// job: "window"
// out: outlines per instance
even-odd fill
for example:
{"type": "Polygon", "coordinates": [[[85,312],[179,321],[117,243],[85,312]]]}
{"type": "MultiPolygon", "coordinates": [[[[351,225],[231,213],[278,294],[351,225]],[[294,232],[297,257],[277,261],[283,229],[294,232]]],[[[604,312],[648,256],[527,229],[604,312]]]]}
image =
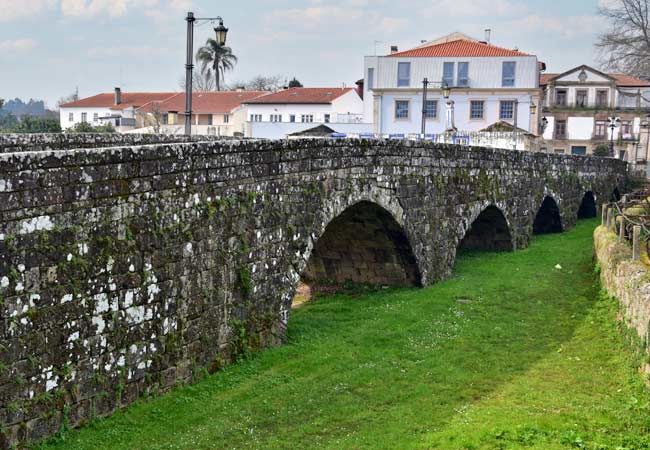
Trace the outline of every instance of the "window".
{"type": "Polygon", "coordinates": [[[561,148],[555,148],[554,151],[555,154],[563,154],[565,153],[565,149],[561,148]]]}
{"type": "Polygon", "coordinates": [[[478,101],[474,100],[470,102],[470,119],[473,120],[479,120],[484,118],[484,110],[485,102],[483,101],[478,101]]]}
{"type": "Polygon", "coordinates": [[[567,93],[566,89],[558,89],[556,90],[555,101],[555,105],[563,107],[567,105],[567,93]]]}
{"type": "Polygon", "coordinates": [[[408,119],[409,117],[409,101],[407,100],[396,100],[395,103],[395,118],[398,119],[408,119]]]}
{"type": "Polygon", "coordinates": [[[572,146],[571,149],[571,154],[574,155],[586,155],[587,153],[587,147],[585,146],[572,146]]]}
{"type": "Polygon", "coordinates": [[[306,123],[312,123],[313,121],[313,115],[301,115],[301,122],[306,123]]]}
{"type": "Polygon", "coordinates": [[[374,87],[374,68],[370,68],[368,69],[367,82],[367,89],[373,89],[374,87]]]}
{"type": "Polygon", "coordinates": [[[207,125],[213,125],[213,116],[214,115],[211,114],[207,115],[207,125]]]}
{"type": "Polygon", "coordinates": [[[576,91],[576,107],[581,108],[588,106],[588,91],[583,89],[580,89],[576,91]]]}
{"type": "Polygon", "coordinates": [[[630,121],[622,121],[620,126],[621,128],[621,134],[623,139],[627,138],[627,139],[631,138],[632,134],[632,122],[630,121]]]}
{"type": "Polygon", "coordinates": [[[250,117],[250,122],[261,122],[262,120],[262,115],[260,114],[251,114],[250,117]]]}
{"type": "Polygon", "coordinates": [[[325,114],[324,117],[324,122],[326,123],[330,123],[330,121],[331,115],[329,114],[325,114]]]}
{"type": "Polygon", "coordinates": [[[625,150],[619,150],[619,159],[621,160],[625,160],[626,152],[625,150]]]}
{"type": "Polygon", "coordinates": [[[270,121],[275,123],[280,122],[282,122],[282,115],[280,114],[271,114],[270,117],[270,121]]]}
{"type": "Polygon", "coordinates": [[[459,62],[458,64],[457,85],[461,87],[465,87],[469,86],[469,74],[468,76],[469,68],[469,62],[459,62]]]}
{"type": "Polygon", "coordinates": [[[454,67],[455,63],[453,62],[444,62],[443,67],[443,73],[442,82],[443,84],[447,84],[449,86],[454,86],[454,67]]]}
{"type": "Polygon", "coordinates": [[[607,107],[608,92],[607,90],[598,90],[596,93],[596,107],[607,107]]]}
{"type": "Polygon", "coordinates": [[[93,116],[93,121],[96,122],[98,121],[98,113],[94,113],[93,116]]]}
{"type": "Polygon", "coordinates": [[[501,101],[500,104],[500,116],[499,114],[500,119],[505,120],[510,120],[514,118],[514,106],[515,102],[513,101],[501,101]]]}
{"type": "Polygon", "coordinates": [[[223,117],[223,123],[229,123],[229,116],[228,114],[224,114],[223,117]]]}
{"type": "Polygon", "coordinates": [[[74,113],[70,112],[68,116],[68,120],[69,122],[73,122],[74,120],[74,113]]]}
{"type": "Polygon", "coordinates": [[[295,123],[296,121],[296,115],[293,115],[293,114],[289,116],[289,120],[291,123],[295,123]]]}
{"type": "Polygon", "coordinates": [[[607,137],[607,122],[605,121],[596,121],[595,123],[594,138],[599,139],[603,139],[607,137]]]}
{"type": "Polygon", "coordinates": [[[81,121],[85,123],[86,121],[87,123],[87,114],[86,112],[82,112],[81,115],[81,121]]]}
{"type": "Polygon", "coordinates": [[[425,117],[428,119],[433,119],[437,118],[438,101],[436,100],[428,100],[426,101],[425,112],[425,117]]]}
{"type": "Polygon", "coordinates": [[[410,87],[410,62],[399,62],[398,65],[398,87],[410,87]]]}
{"type": "Polygon", "coordinates": [[[566,120],[557,120],[555,123],[555,139],[562,139],[566,138],[566,120]]]}
{"type": "Polygon", "coordinates": [[[502,69],[502,87],[515,87],[515,80],[516,62],[503,62],[502,69]]]}

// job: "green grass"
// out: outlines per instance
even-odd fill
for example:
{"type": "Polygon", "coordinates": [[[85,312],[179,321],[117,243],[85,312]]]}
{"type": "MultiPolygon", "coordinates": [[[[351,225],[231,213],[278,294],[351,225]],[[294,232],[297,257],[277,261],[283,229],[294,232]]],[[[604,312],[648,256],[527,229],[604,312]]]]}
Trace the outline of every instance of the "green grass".
{"type": "Polygon", "coordinates": [[[616,321],[616,302],[600,295],[592,262],[592,233],[597,221],[590,219],[565,234],[536,237],[529,249],[508,254],[468,254],[458,257],[455,278],[426,289],[390,290],[356,296],[337,295],[318,299],[291,313],[287,345],[257,354],[250,360],[234,365],[192,386],[180,388],[163,397],[139,403],[107,419],[97,421],[39,448],[46,449],[322,449],[568,449],[650,449],[650,396],[635,368],[637,362],[616,321]]]}

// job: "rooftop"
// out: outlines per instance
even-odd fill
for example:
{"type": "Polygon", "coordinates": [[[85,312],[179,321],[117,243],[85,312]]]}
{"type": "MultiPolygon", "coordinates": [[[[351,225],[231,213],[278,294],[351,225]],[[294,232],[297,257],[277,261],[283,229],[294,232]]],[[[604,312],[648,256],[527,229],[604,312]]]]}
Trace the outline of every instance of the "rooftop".
{"type": "MultiPolygon", "coordinates": [[[[269,93],[264,91],[222,91],[218,92],[193,92],[192,99],[192,109],[193,113],[200,114],[229,113],[238,107],[247,100],[251,100],[264,95],[269,95],[269,93]]],[[[139,109],[142,111],[150,111],[156,104],[160,111],[169,112],[181,112],[185,111],[185,105],[186,97],[185,93],[179,93],[160,102],[150,102],[139,109]]]]}
{"type": "Polygon", "coordinates": [[[405,51],[393,53],[386,56],[393,57],[515,57],[532,56],[515,49],[508,49],[490,44],[486,42],[473,39],[460,33],[452,33],[452,34],[405,51]]]}
{"type": "Polygon", "coordinates": [[[162,101],[178,94],[173,92],[137,92],[133,93],[121,92],[121,103],[118,105],[115,104],[115,93],[104,93],[60,105],[62,107],[85,107],[110,108],[116,110],[122,110],[131,107],[137,108],[153,101],[162,101]]]}
{"type": "MultiPolygon", "coordinates": [[[[650,82],[641,80],[637,78],[628,75],[622,74],[606,73],[607,76],[614,78],[616,82],[616,86],[621,87],[650,87],[650,82]]],[[[563,74],[560,73],[546,73],[540,75],[540,86],[544,86],[548,84],[551,80],[563,74]]]]}
{"type": "Polygon", "coordinates": [[[353,88],[290,88],[274,93],[270,94],[247,101],[242,102],[248,104],[328,104],[351,91],[355,91],[353,88]]]}

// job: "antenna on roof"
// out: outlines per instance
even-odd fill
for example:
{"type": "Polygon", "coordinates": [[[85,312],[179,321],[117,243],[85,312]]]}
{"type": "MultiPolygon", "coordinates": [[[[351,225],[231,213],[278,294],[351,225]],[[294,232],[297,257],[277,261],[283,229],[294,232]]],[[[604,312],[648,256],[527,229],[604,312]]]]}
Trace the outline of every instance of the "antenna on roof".
{"type": "Polygon", "coordinates": [[[490,44],[491,40],[491,32],[492,30],[488,28],[489,29],[485,29],[485,42],[489,44],[490,44]]]}

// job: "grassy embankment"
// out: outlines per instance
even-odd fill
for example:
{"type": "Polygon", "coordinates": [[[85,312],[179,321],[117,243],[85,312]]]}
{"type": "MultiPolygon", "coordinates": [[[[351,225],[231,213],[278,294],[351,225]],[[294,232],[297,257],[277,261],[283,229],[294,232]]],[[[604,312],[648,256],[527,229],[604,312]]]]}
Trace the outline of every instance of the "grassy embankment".
{"type": "Polygon", "coordinates": [[[259,354],[193,386],[181,388],[166,396],[139,403],[105,420],[97,421],[41,448],[46,449],[195,449],[202,448],[255,449],[411,449],[633,449],[650,448],[650,396],[635,368],[635,360],[616,323],[616,303],[600,296],[592,263],[592,233],[597,220],[588,220],[566,234],[536,237],[529,249],[508,254],[466,254],[458,258],[455,278],[426,289],[390,290],[354,296],[339,295],[316,299],[291,314],[288,345],[259,354]]]}

